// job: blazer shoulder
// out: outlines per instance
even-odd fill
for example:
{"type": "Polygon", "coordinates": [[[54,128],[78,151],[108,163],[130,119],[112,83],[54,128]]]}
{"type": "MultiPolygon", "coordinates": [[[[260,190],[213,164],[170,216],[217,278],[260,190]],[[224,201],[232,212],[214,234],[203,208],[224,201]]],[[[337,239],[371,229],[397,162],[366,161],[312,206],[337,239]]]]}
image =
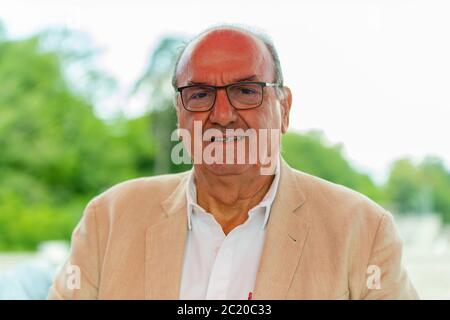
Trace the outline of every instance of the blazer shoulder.
{"type": "Polygon", "coordinates": [[[189,171],[179,173],[169,174],[131,179],[117,184],[111,187],[92,199],[88,205],[98,207],[98,211],[107,212],[109,220],[116,220],[125,212],[131,213],[136,212],[148,211],[159,206],[161,202],[167,198],[187,176],[189,171]]]}
{"type": "Polygon", "coordinates": [[[151,193],[166,194],[174,190],[183,178],[187,176],[188,172],[187,170],[186,172],[145,177],[127,180],[117,184],[109,188],[96,197],[97,198],[113,199],[127,197],[135,195],[141,192],[151,193]]]}
{"type": "Polygon", "coordinates": [[[305,194],[310,206],[318,208],[322,212],[326,212],[330,219],[334,216],[339,219],[346,218],[363,218],[379,222],[382,217],[386,215],[390,215],[390,213],[374,201],[361,193],[342,185],[331,182],[316,176],[311,175],[294,169],[300,188],[305,194]]]}

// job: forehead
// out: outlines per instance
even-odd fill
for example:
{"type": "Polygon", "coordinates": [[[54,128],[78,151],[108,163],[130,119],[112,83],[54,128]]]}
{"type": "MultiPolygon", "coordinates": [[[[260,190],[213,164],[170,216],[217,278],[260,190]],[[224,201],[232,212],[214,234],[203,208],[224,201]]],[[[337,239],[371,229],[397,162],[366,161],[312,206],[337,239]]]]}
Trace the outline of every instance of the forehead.
{"type": "Polygon", "coordinates": [[[272,82],[274,74],[272,57],[266,46],[263,42],[252,35],[239,31],[227,29],[221,29],[212,31],[202,36],[187,47],[180,60],[177,72],[177,82],[179,86],[185,85],[191,83],[204,83],[217,85],[230,83],[235,81],[245,79],[252,76],[257,80],[272,82]]]}

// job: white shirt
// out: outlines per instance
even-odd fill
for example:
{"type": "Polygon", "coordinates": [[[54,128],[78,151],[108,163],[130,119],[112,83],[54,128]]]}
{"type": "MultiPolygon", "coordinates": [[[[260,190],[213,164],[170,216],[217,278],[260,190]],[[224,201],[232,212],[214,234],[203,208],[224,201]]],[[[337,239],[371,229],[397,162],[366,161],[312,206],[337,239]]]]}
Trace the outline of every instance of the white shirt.
{"type": "Polygon", "coordinates": [[[271,208],[278,187],[280,176],[280,167],[278,162],[274,179],[267,193],[261,202],[249,211],[247,220],[225,235],[220,225],[211,214],[207,212],[197,204],[196,188],[193,171],[188,179],[187,194],[188,235],[186,243],[180,292],[180,299],[248,299],[249,293],[253,292],[256,276],[263,247],[266,230],[266,225],[269,218],[271,208]]]}

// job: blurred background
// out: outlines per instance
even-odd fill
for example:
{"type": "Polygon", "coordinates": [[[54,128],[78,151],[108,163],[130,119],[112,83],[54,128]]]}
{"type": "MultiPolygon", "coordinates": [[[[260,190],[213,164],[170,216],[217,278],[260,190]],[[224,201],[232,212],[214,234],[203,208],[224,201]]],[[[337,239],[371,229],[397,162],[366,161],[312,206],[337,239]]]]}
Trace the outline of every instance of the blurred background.
{"type": "Polygon", "coordinates": [[[278,49],[287,84],[294,93],[290,132],[283,137],[283,156],[291,166],[359,191],[390,210],[394,215],[404,243],[404,263],[421,297],[427,299],[450,299],[450,125],[450,81],[449,2],[429,0],[353,1],[295,1],[275,2],[230,0],[219,4],[211,1],[50,1],[0,0],[0,299],[44,299],[55,272],[68,253],[70,235],[89,199],[118,182],[132,178],[186,170],[188,166],[174,166],[170,160],[170,135],[176,124],[170,81],[173,56],[182,43],[205,28],[218,23],[238,23],[256,27],[269,33],[278,49]]]}

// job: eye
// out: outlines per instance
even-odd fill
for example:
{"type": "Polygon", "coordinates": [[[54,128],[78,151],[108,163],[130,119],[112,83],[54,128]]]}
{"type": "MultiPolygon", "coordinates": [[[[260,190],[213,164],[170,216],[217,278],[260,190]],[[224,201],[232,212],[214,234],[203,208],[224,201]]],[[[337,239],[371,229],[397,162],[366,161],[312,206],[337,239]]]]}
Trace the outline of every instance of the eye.
{"type": "Polygon", "coordinates": [[[256,91],[256,90],[246,87],[241,87],[240,89],[239,87],[239,92],[242,94],[249,95],[258,93],[256,91]]]}
{"type": "Polygon", "coordinates": [[[191,100],[199,100],[210,99],[212,95],[213,97],[213,92],[210,91],[212,90],[206,89],[201,89],[197,90],[193,90],[191,93],[190,91],[188,96],[190,101],[191,100]]]}
{"type": "Polygon", "coordinates": [[[208,92],[202,91],[198,92],[196,92],[191,95],[190,99],[199,99],[206,98],[208,96],[208,92]]]}
{"type": "Polygon", "coordinates": [[[261,93],[261,89],[259,85],[251,84],[242,84],[238,85],[234,86],[236,87],[232,87],[232,92],[233,90],[235,94],[242,96],[249,96],[258,95],[261,93]]]}

